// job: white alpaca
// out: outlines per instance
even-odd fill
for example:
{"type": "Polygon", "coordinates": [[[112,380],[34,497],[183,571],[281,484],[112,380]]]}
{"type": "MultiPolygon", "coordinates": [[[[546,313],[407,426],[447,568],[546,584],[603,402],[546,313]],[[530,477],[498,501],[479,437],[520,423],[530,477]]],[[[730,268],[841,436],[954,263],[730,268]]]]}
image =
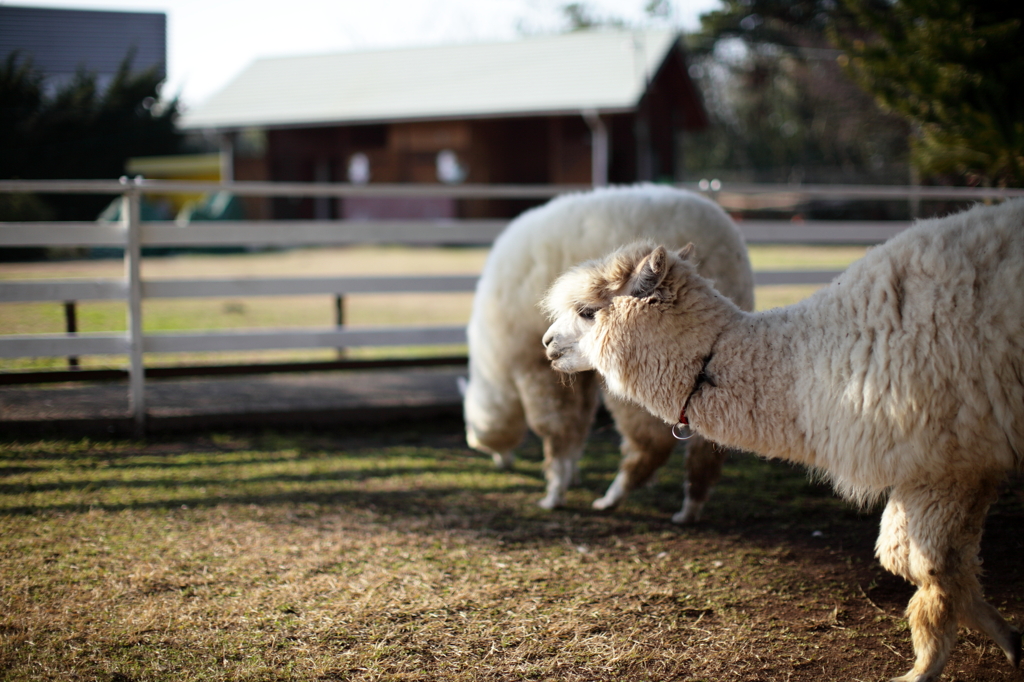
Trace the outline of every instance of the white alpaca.
{"type": "MultiPolygon", "coordinates": [[[[742,237],[732,220],[714,203],[696,194],[665,187],[643,185],[605,189],[560,197],[515,219],[495,242],[478,284],[468,329],[470,379],[465,388],[464,412],[469,445],[492,455],[500,467],[512,466],[514,449],[525,435],[527,425],[542,439],[547,482],[546,493],[539,505],[549,509],[562,505],[598,406],[599,378],[589,372],[568,382],[550,367],[540,342],[548,323],[537,304],[556,277],[574,265],[644,236],[679,247],[691,241],[702,248],[701,274],[715,280],[719,289],[745,311],[753,308],[753,276],[742,237]]],[[[644,483],[669,457],[675,441],[663,422],[631,403],[605,397],[621,437],[623,458],[619,473],[606,494],[593,504],[598,510],[616,506],[630,490],[644,483]]],[[[696,520],[712,486],[718,479],[725,453],[701,439],[689,447],[686,503],[673,520],[684,523],[696,520]]]]}
{"type": "Polygon", "coordinates": [[[1021,467],[1024,448],[1024,200],[922,222],[871,251],[825,289],[799,304],[755,314],[741,311],[698,275],[686,248],[679,255],[651,245],[625,248],[602,261],[571,270],[554,285],[545,303],[555,321],[543,339],[555,368],[570,372],[598,369],[613,393],[639,403],[666,421],[687,423],[713,442],[807,465],[830,479],[843,495],[861,502],[889,494],[875,551],[883,566],[919,587],[907,610],[916,657],[912,671],[898,679],[922,682],[938,678],[955,642],[958,623],[988,633],[1016,667],[1021,659],[1021,637],[983,597],[978,580],[978,551],[985,514],[1008,470],[1021,467]]]}

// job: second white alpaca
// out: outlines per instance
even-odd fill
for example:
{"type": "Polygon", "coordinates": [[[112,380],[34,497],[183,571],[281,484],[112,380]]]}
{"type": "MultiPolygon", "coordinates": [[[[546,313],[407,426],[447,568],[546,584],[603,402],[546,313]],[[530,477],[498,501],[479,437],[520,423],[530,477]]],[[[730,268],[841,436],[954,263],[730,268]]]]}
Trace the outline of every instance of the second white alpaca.
{"type": "MultiPolygon", "coordinates": [[[[548,366],[540,341],[547,324],[538,302],[555,278],[573,265],[645,236],[680,247],[692,241],[702,248],[700,271],[745,310],[753,308],[753,276],[740,231],[719,206],[699,195],[663,186],[642,185],[610,188],[562,196],[515,219],[495,242],[478,283],[468,328],[470,380],[465,388],[464,407],[468,444],[492,455],[499,466],[511,466],[514,450],[529,427],[542,439],[548,488],[539,505],[549,509],[562,505],[598,405],[599,379],[590,372],[569,382],[548,366]]],[[[593,503],[597,509],[612,508],[667,460],[675,443],[668,428],[658,419],[631,403],[610,397],[605,400],[622,438],[623,465],[606,494],[593,503]]],[[[688,446],[686,497],[682,510],[672,518],[681,524],[695,521],[721,470],[724,451],[698,438],[688,446]]]]}
{"type": "Polygon", "coordinates": [[[569,372],[598,370],[613,393],[636,402],[670,423],[680,421],[717,443],[803,464],[828,477],[845,496],[862,502],[888,494],[876,551],[882,565],[919,587],[907,610],[916,657],[913,669],[900,680],[924,682],[938,678],[955,643],[958,623],[986,632],[1016,666],[1021,660],[1021,637],[983,597],[978,578],[978,551],[985,515],[1006,472],[1024,464],[1024,199],[921,222],[870,252],[827,287],[797,305],[754,314],[741,311],[697,273],[687,248],[678,253],[650,245],[633,246],[567,273],[555,283],[545,303],[555,320],[543,339],[554,367],[569,372]]]}

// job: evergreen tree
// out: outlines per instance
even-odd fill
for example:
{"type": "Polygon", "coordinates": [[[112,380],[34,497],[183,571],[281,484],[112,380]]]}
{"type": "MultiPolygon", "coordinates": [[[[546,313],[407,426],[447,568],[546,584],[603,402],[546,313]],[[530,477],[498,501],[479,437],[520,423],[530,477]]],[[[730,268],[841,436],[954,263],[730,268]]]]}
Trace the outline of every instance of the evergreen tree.
{"type": "Polygon", "coordinates": [[[844,74],[836,60],[840,53],[829,40],[829,29],[838,10],[833,0],[723,0],[723,8],[701,15],[701,33],[687,38],[692,47],[692,73],[700,84],[712,122],[712,130],[689,141],[686,152],[688,175],[709,173],[758,181],[907,182],[907,125],[897,117],[880,111],[872,99],[844,74]]]}
{"type": "MultiPolygon", "coordinates": [[[[117,178],[124,174],[127,159],[134,156],[170,154],[179,150],[182,137],[174,127],[178,112],[177,100],[164,104],[158,101],[158,89],[162,78],[156,67],[140,72],[132,72],[133,54],[128,54],[108,87],[100,89],[95,73],[81,71],[67,84],[48,95],[45,75],[17,53],[11,53],[0,68],[0,179],[90,179],[117,178]]],[[[46,204],[49,216],[61,220],[93,220],[110,200],[108,196],[76,195],[41,195],[33,205],[46,204]]]]}
{"type": "Polygon", "coordinates": [[[858,36],[851,30],[835,32],[836,41],[845,49],[847,70],[887,109],[898,113],[915,126],[912,158],[923,177],[943,176],[989,186],[1024,186],[1024,4],[1017,0],[895,0],[891,3],[867,0],[843,0],[843,6],[863,32],[858,36]]]}

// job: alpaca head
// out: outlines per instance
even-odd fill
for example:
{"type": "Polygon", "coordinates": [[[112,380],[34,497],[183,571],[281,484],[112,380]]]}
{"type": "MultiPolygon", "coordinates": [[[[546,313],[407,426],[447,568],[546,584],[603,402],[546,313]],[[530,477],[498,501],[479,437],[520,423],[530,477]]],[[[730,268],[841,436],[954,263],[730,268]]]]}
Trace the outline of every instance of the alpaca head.
{"type": "Polygon", "coordinates": [[[737,309],[713,288],[710,282],[698,275],[691,244],[676,253],[649,242],[640,242],[622,248],[602,259],[584,263],[564,273],[553,285],[541,304],[553,322],[542,339],[553,368],[566,373],[596,370],[603,376],[611,392],[638,402],[669,422],[680,413],[675,394],[692,383],[722,326],[708,323],[723,309],[737,309]],[[662,410],[651,404],[654,400],[665,403],[662,410]]]}

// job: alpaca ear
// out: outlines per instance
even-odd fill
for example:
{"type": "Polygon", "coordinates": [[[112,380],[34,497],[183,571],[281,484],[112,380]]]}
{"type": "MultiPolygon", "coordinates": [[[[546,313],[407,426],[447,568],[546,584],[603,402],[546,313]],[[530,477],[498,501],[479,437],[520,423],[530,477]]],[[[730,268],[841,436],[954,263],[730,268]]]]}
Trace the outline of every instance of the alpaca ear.
{"type": "Polygon", "coordinates": [[[678,251],[677,254],[682,260],[692,260],[695,253],[695,245],[691,242],[685,246],[678,251]]]}
{"type": "Polygon", "coordinates": [[[641,262],[632,286],[631,295],[638,298],[646,298],[654,293],[665,277],[668,271],[668,257],[666,249],[661,245],[654,250],[641,262]]]}

